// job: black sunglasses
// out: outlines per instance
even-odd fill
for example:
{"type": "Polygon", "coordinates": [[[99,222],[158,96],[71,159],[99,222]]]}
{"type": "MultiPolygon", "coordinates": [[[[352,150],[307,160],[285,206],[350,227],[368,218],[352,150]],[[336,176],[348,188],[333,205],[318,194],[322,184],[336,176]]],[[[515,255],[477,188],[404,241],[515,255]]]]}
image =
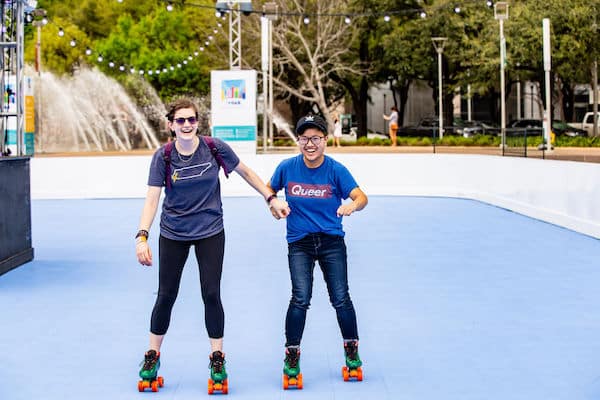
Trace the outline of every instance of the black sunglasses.
{"type": "Polygon", "coordinates": [[[185,117],[174,118],[174,122],[175,122],[179,125],[184,125],[187,120],[192,125],[198,122],[198,119],[194,116],[190,116],[192,117],[183,118],[185,117]]]}

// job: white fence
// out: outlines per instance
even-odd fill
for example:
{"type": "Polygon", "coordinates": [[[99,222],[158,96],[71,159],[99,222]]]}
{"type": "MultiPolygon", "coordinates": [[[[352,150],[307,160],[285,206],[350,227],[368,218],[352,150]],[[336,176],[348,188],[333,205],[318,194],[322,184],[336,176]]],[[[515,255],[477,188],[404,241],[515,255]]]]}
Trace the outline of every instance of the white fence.
{"type": "MultiPolygon", "coordinates": [[[[354,175],[359,184],[368,195],[402,195],[450,197],[474,199],[501,207],[595,237],[600,239],[600,164],[493,156],[444,154],[334,154],[334,158],[344,163],[354,175]]],[[[31,161],[31,187],[32,199],[108,198],[136,198],[145,196],[150,156],[99,156],[95,157],[34,157],[31,161]]],[[[243,161],[258,173],[263,179],[268,180],[279,161],[293,155],[271,154],[243,156],[243,161]]],[[[232,174],[229,179],[222,178],[222,192],[224,196],[243,196],[258,195],[236,174],[232,174]]]]}

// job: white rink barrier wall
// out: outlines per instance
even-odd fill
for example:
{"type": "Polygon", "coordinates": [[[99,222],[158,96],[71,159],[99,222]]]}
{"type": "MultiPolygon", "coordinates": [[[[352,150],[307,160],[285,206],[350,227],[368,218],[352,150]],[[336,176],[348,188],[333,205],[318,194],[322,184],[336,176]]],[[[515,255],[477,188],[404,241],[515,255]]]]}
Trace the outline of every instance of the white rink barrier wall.
{"type": "MultiPolygon", "coordinates": [[[[330,155],[347,166],[367,195],[391,195],[434,196],[473,199],[501,207],[595,237],[600,239],[600,164],[510,157],[448,154],[336,154],[330,155]]],[[[148,172],[151,156],[32,157],[31,162],[31,199],[130,198],[145,197],[148,172]]],[[[295,154],[270,154],[266,155],[243,155],[241,160],[267,181],[280,161],[295,154]]],[[[221,189],[224,196],[259,196],[234,172],[229,179],[221,178],[221,189]]]]}

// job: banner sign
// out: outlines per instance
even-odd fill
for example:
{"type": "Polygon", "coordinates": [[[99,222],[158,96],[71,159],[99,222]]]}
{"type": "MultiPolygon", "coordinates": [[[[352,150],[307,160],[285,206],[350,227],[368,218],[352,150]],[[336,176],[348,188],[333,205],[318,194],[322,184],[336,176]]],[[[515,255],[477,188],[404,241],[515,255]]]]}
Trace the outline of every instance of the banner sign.
{"type": "Polygon", "coordinates": [[[224,140],[238,153],[256,153],[257,118],[256,105],[257,86],[256,81],[256,70],[231,70],[221,71],[213,70],[211,74],[211,128],[212,136],[224,140]]]}

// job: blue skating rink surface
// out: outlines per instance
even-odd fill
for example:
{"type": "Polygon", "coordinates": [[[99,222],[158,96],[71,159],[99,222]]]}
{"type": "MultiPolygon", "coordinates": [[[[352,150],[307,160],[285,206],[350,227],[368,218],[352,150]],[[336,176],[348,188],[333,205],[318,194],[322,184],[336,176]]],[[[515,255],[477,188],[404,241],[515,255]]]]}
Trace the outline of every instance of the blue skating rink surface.
{"type": "MultiPolygon", "coordinates": [[[[227,243],[222,287],[226,318],[225,344],[230,380],[230,397],[242,399],[291,399],[548,400],[599,399],[600,395],[600,240],[476,201],[446,198],[372,196],[366,210],[345,219],[351,294],[357,311],[365,378],[363,382],[343,382],[340,372],[343,360],[341,338],[320,272],[315,270],[315,290],[302,345],[303,391],[281,390],[284,318],[290,293],[284,222],[273,220],[260,197],[224,198],[227,243]]],[[[129,399],[146,398],[181,399],[209,398],[206,389],[209,346],[204,326],[197,269],[192,255],[188,260],[170,328],[163,346],[161,372],[166,384],[158,393],[137,393],[139,363],[148,344],[149,319],[157,287],[157,267],[141,267],[135,259],[134,242],[143,199],[103,200],[37,200],[32,202],[34,261],[0,276],[2,327],[0,335],[0,400],[129,399]]],[[[150,241],[157,261],[157,226],[155,222],[150,241]]]]}

